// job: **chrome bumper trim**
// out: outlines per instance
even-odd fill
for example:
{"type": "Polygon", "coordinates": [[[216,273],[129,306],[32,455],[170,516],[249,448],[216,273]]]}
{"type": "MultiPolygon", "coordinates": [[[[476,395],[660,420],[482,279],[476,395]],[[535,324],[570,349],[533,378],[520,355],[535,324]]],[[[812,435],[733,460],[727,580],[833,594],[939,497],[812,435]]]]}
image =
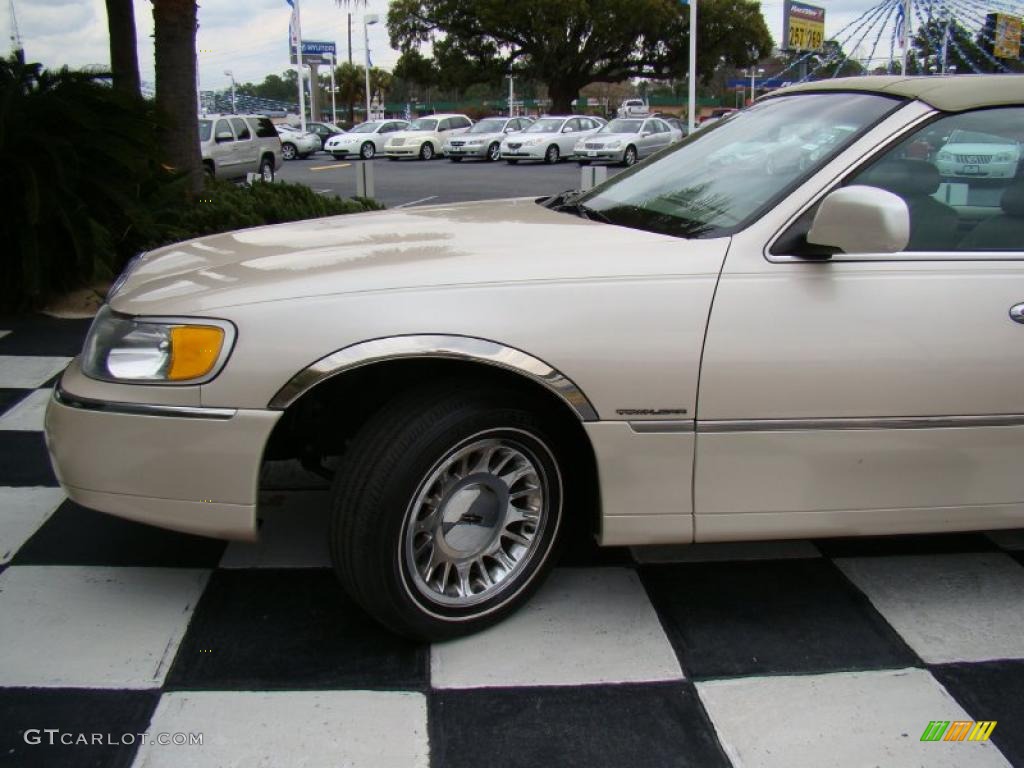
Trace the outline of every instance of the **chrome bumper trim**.
{"type": "Polygon", "coordinates": [[[1024,414],[1005,414],[1001,415],[916,417],[844,418],[830,418],[697,421],[697,433],[715,433],[787,431],[867,430],[876,429],[921,429],[1024,426],[1024,414]]]}
{"type": "Polygon", "coordinates": [[[132,415],[223,420],[230,419],[236,415],[237,410],[228,408],[212,408],[193,406],[180,406],[102,401],[88,398],[84,398],[69,394],[58,383],[53,392],[53,399],[58,403],[68,407],[85,410],[132,415]]]}

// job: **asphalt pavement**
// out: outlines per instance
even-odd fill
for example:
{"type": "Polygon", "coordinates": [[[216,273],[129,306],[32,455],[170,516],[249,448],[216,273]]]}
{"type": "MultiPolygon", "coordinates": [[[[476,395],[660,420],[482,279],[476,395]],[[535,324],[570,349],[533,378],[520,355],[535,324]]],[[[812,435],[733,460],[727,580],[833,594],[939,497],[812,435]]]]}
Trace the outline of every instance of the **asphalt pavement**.
{"type": "MultiPolygon", "coordinates": [[[[542,163],[520,163],[516,165],[470,160],[454,163],[442,158],[430,161],[410,160],[391,161],[385,158],[373,159],[376,198],[389,207],[420,205],[527,196],[541,196],[581,187],[581,170],[575,162],[562,162],[556,165],[546,165],[542,163]]],[[[355,194],[357,166],[367,160],[335,160],[326,153],[319,152],[305,159],[285,161],[276,178],[282,181],[305,184],[322,194],[349,197],[355,194]]],[[[611,176],[623,169],[609,166],[608,172],[611,176]]]]}

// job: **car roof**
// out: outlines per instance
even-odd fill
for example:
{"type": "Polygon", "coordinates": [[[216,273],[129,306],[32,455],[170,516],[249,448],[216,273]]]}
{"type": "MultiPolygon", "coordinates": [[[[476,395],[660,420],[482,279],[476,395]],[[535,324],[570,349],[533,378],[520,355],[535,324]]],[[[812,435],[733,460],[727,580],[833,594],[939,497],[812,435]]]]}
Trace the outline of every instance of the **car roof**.
{"type": "Polygon", "coordinates": [[[762,98],[770,98],[797,93],[820,92],[870,92],[919,100],[941,111],[955,112],[984,107],[1024,104],[1024,75],[947,75],[914,77],[892,76],[869,76],[831,79],[798,84],[780,89],[762,98]]]}
{"type": "Polygon", "coordinates": [[[469,119],[467,115],[460,113],[434,113],[436,114],[424,115],[419,118],[415,118],[413,119],[434,118],[438,118],[438,119],[454,117],[461,117],[469,119]]]}

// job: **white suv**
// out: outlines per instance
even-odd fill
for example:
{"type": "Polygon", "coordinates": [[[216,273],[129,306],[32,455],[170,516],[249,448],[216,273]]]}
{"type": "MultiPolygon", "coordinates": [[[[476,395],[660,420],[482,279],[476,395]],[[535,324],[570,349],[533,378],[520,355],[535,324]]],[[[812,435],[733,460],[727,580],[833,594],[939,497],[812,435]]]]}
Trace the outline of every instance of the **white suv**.
{"type": "Polygon", "coordinates": [[[405,129],[391,135],[384,149],[384,154],[393,161],[403,157],[430,160],[439,155],[446,141],[452,136],[467,132],[474,123],[464,114],[436,114],[413,120],[405,129]]]}
{"type": "Polygon", "coordinates": [[[258,173],[263,181],[272,182],[282,160],[281,142],[275,127],[268,118],[256,115],[212,115],[199,118],[199,128],[201,155],[205,170],[211,176],[223,179],[243,179],[250,173],[258,173]]]}

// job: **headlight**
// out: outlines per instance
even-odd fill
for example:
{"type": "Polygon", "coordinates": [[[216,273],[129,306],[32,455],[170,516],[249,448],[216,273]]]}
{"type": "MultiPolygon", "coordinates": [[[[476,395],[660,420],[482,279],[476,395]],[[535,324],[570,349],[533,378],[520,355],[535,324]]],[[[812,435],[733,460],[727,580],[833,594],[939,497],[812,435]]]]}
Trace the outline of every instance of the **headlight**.
{"type": "Polygon", "coordinates": [[[524,141],[524,146],[534,146],[543,143],[544,139],[540,138],[533,138],[528,140],[524,141]]]}
{"type": "Polygon", "coordinates": [[[585,149],[585,142],[581,140],[576,143],[574,147],[574,151],[580,151],[585,149]]]}
{"type": "Polygon", "coordinates": [[[117,314],[106,304],[97,314],[87,336],[81,364],[83,373],[92,378],[108,381],[122,382],[195,384],[210,380],[225,363],[234,340],[234,326],[225,321],[201,319],[138,318],[117,314]]]}
{"type": "Polygon", "coordinates": [[[953,157],[951,153],[943,152],[939,152],[937,155],[937,160],[945,162],[949,162],[953,160],[953,157]]]}
{"type": "Polygon", "coordinates": [[[483,144],[485,140],[479,139],[475,139],[473,140],[469,140],[465,143],[469,146],[479,146],[483,144]]]}
{"type": "Polygon", "coordinates": [[[994,162],[1009,162],[1015,159],[1015,155],[1011,152],[997,153],[993,158],[994,162]]]}
{"type": "Polygon", "coordinates": [[[623,145],[621,140],[616,141],[612,141],[605,144],[604,147],[606,149],[618,149],[623,145]]]}

